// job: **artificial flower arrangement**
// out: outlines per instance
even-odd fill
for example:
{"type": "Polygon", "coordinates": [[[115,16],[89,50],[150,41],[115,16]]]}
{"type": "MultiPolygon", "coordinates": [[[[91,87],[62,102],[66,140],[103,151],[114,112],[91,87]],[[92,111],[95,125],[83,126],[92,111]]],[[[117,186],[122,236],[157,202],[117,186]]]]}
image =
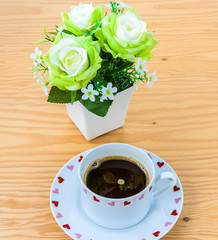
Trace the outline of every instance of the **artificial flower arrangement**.
{"type": "Polygon", "coordinates": [[[58,103],[73,103],[78,100],[87,110],[101,117],[105,116],[113,101],[115,95],[132,86],[136,86],[137,82],[146,82],[150,87],[157,78],[154,73],[149,73],[145,65],[153,56],[151,51],[158,42],[153,36],[153,32],[147,32],[148,24],[143,21],[132,8],[120,2],[110,2],[106,7],[111,8],[111,15],[104,11],[104,6],[100,5],[94,8],[92,4],[81,4],[77,6],[72,6],[70,13],[62,13],[62,25],[56,28],[54,32],[45,33],[45,39],[39,41],[36,43],[49,42],[53,42],[50,49],[43,57],[41,52],[36,46],[35,53],[31,54],[35,67],[30,70],[34,70],[34,78],[38,78],[37,82],[40,82],[45,94],[49,96],[47,102],[58,103]],[[49,94],[47,88],[48,84],[52,85],[49,94]],[[46,78],[46,72],[50,74],[46,78]]]}

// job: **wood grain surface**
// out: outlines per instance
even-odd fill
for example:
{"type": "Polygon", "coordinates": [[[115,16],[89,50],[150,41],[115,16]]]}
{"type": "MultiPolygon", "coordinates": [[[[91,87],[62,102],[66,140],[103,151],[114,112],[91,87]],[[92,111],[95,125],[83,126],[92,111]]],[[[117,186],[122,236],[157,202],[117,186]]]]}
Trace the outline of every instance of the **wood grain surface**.
{"type": "MultiPolygon", "coordinates": [[[[46,98],[43,94],[31,71],[32,61],[28,56],[35,50],[34,42],[43,38],[43,27],[52,32],[55,24],[60,25],[61,21],[60,12],[69,12],[71,5],[77,4],[81,1],[51,0],[0,0],[0,62],[1,66],[0,81],[0,222],[0,239],[9,240],[34,240],[38,239],[51,240],[64,240],[71,239],[59,228],[52,215],[49,202],[49,193],[52,182],[59,169],[71,158],[83,151],[105,143],[116,142],[128,143],[148,150],[160,156],[172,166],[180,178],[184,189],[184,205],[182,213],[176,225],[163,239],[168,240],[218,240],[218,80],[218,0],[212,0],[128,0],[125,4],[132,5],[145,22],[150,23],[149,30],[155,31],[155,35],[160,41],[153,52],[155,56],[148,64],[150,71],[157,70],[158,80],[151,89],[141,84],[139,90],[135,91],[129,106],[125,126],[89,142],[80,133],[68,117],[65,106],[47,103],[46,98]]],[[[40,47],[44,54],[49,48],[50,44],[42,44],[40,47]]],[[[102,2],[98,0],[93,3],[96,5],[102,2]]]]}

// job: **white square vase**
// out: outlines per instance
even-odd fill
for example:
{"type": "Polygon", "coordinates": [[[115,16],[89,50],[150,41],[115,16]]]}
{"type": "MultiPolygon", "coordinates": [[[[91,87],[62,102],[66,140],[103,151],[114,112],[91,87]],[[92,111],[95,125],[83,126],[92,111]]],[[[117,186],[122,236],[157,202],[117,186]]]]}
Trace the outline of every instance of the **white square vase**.
{"type": "Polygon", "coordinates": [[[127,111],[129,102],[131,97],[133,93],[134,87],[131,87],[119,93],[115,96],[112,104],[109,109],[107,114],[105,117],[101,117],[94,114],[89,111],[78,101],[77,101],[72,104],[66,104],[68,114],[71,119],[87,140],[90,140],[108,132],[123,126],[124,124],[127,111]]]}

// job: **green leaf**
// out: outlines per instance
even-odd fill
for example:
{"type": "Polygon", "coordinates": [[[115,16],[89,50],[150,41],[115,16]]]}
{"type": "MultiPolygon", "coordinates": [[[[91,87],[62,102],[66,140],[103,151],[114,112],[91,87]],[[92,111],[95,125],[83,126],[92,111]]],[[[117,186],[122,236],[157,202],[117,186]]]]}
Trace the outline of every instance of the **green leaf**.
{"type": "Polygon", "coordinates": [[[82,33],[89,35],[90,33],[90,31],[86,29],[85,29],[81,31],[83,32],[82,33]]]}
{"type": "Polygon", "coordinates": [[[113,57],[111,53],[107,53],[102,51],[100,55],[103,60],[103,61],[109,59],[113,59],[113,57]]]}
{"type": "Polygon", "coordinates": [[[55,32],[48,32],[48,33],[53,35],[57,35],[57,33],[55,32]]]}
{"type": "Polygon", "coordinates": [[[53,42],[53,40],[49,38],[45,37],[45,39],[49,42],[53,42]]]}
{"type": "Polygon", "coordinates": [[[102,21],[98,21],[98,23],[97,21],[94,27],[95,30],[101,25],[102,21]]]}
{"type": "Polygon", "coordinates": [[[76,97],[76,92],[78,91],[70,91],[71,97],[71,103],[73,103],[74,102],[76,97]]]}
{"type": "MultiPolygon", "coordinates": [[[[91,32],[89,32],[88,34],[93,35],[96,32],[97,29],[102,24],[102,21],[98,21],[98,22],[97,21],[93,29],[91,32]]],[[[86,33],[84,32],[86,34],[86,33]]],[[[86,30],[85,31],[86,31],[86,30]]]]}
{"type": "Polygon", "coordinates": [[[123,64],[118,68],[114,69],[110,71],[108,71],[103,75],[109,76],[110,75],[114,75],[124,70],[125,69],[126,69],[132,66],[134,64],[130,62],[127,62],[123,64]]]}
{"type": "Polygon", "coordinates": [[[44,30],[45,35],[49,38],[48,34],[46,32],[45,27],[44,30]]]}
{"type": "Polygon", "coordinates": [[[35,44],[40,44],[44,42],[47,42],[47,40],[39,40],[34,43],[35,44]]]}
{"type": "Polygon", "coordinates": [[[76,93],[76,96],[74,101],[76,101],[80,100],[83,94],[79,89],[76,93]]]}
{"type": "Polygon", "coordinates": [[[90,33],[91,37],[96,31],[96,30],[92,30],[90,33]]]}
{"type": "Polygon", "coordinates": [[[61,90],[57,87],[56,86],[52,86],[51,90],[50,91],[48,96],[48,100],[46,101],[53,103],[60,103],[62,104],[71,103],[71,92],[69,91],[65,91],[61,90]]]}
{"type": "Polygon", "coordinates": [[[107,85],[107,81],[103,79],[105,78],[101,77],[101,76],[102,75],[98,74],[91,80],[94,82],[99,84],[100,85],[106,86],[107,85]]]}
{"type": "Polygon", "coordinates": [[[65,33],[69,35],[75,35],[75,34],[65,29],[61,32],[64,33],[65,33]]]}
{"type": "Polygon", "coordinates": [[[90,101],[89,99],[85,100],[80,99],[80,101],[84,106],[87,110],[101,117],[107,116],[106,115],[112,103],[112,100],[105,100],[102,102],[101,102],[99,97],[96,97],[94,102],[90,101]]]}
{"type": "Polygon", "coordinates": [[[108,60],[106,59],[105,58],[102,62],[102,66],[99,70],[99,73],[103,72],[105,69],[109,67],[112,61],[112,58],[108,60]]]}

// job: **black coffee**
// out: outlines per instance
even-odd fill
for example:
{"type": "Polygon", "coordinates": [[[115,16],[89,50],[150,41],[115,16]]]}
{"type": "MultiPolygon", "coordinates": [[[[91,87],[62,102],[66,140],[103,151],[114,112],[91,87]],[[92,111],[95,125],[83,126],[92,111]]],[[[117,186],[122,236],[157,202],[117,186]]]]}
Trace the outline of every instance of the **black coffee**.
{"type": "Polygon", "coordinates": [[[138,163],[132,159],[127,158],[122,156],[110,156],[110,157],[99,159],[93,162],[89,168],[88,168],[84,178],[84,181],[87,187],[95,193],[101,196],[111,198],[123,198],[132,196],[138,193],[144,189],[149,183],[149,176],[144,168],[138,163]]]}

